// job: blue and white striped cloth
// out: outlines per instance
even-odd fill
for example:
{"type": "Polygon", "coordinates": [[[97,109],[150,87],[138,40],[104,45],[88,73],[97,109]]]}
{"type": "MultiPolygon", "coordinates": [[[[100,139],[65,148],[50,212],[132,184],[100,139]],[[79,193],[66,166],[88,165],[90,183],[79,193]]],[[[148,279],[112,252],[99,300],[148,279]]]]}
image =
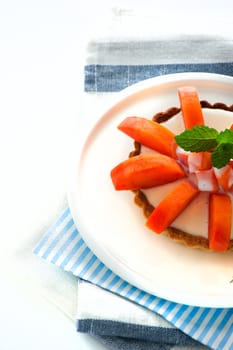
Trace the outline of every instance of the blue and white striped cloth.
{"type": "MultiPolygon", "coordinates": [[[[233,309],[209,308],[203,308],[184,305],[168,301],[149,294],[131,285],[116,275],[95,256],[85,243],[74,224],[69,208],[68,207],[51,227],[43,237],[34,250],[34,253],[43,259],[56,265],[82,279],[92,283],[142,306],[154,312],[168,320],[175,327],[199,342],[213,349],[229,350],[233,350],[233,309]]],[[[175,340],[177,345],[194,345],[191,340],[189,340],[183,336],[177,337],[182,342],[179,344],[176,334],[175,340]]],[[[85,324],[80,323],[81,331],[85,331],[85,324]]],[[[167,330],[167,339],[169,335],[169,330],[167,330]]],[[[95,325],[99,326],[97,320],[95,325]]]]}

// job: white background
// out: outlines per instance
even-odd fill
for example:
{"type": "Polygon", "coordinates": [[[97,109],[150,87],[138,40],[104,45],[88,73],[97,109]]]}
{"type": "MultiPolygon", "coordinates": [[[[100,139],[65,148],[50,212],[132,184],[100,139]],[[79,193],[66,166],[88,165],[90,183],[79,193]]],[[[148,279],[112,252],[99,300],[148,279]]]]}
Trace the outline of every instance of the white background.
{"type": "Polygon", "coordinates": [[[81,132],[78,121],[82,117],[81,98],[85,44],[90,36],[94,37],[97,31],[104,31],[105,24],[110,23],[114,13],[127,10],[130,15],[143,11],[154,15],[159,22],[168,25],[169,21],[163,22],[166,17],[175,18],[176,25],[188,31],[192,23],[196,31],[204,33],[213,29],[221,33],[228,28],[224,17],[232,13],[232,1],[195,1],[192,9],[189,1],[144,1],[142,10],[140,5],[141,1],[126,1],[18,0],[0,0],[0,181],[0,203],[1,207],[0,222],[0,268],[1,280],[0,303],[0,348],[4,350],[22,349],[26,350],[33,349],[104,349],[89,336],[77,334],[74,326],[75,290],[75,281],[71,276],[67,276],[53,266],[49,266],[31,256],[31,249],[64,206],[72,161],[75,155],[76,141],[81,132]],[[61,294],[61,302],[69,311],[67,315],[57,301],[46,295],[47,291],[51,291],[60,278],[61,283],[54,298],[61,294]],[[221,19],[222,26],[216,27],[216,23],[221,19]],[[62,287],[63,279],[66,283],[62,287]]]}

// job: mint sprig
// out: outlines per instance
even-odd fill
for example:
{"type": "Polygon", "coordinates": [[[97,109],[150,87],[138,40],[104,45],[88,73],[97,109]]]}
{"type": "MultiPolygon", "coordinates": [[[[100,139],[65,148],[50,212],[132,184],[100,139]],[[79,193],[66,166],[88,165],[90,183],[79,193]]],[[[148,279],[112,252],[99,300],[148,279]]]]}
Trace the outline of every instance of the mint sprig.
{"type": "Polygon", "coordinates": [[[218,132],[217,130],[213,128],[209,128],[208,126],[196,126],[192,128],[194,129],[188,129],[183,132],[175,137],[177,144],[185,150],[193,152],[207,151],[217,146],[217,140],[218,132]]]}
{"type": "Polygon", "coordinates": [[[233,130],[231,129],[226,129],[223,131],[219,132],[216,139],[218,144],[223,143],[228,143],[232,144],[233,142],[233,130]]]}
{"type": "Polygon", "coordinates": [[[212,154],[211,157],[212,163],[216,168],[220,168],[224,166],[229,162],[232,157],[233,159],[233,144],[229,143],[222,143],[218,145],[218,146],[212,154]]]}
{"type": "Polygon", "coordinates": [[[208,151],[212,152],[211,156],[213,167],[220,168],[226,165],[233,157],[233,130],[229,129],[219,132],[215,129],[207,126],[201,125],[200,126],[196,126],[191,129],[186,130],[180,134],[175,136],[175,140],[180,147],[187,151],[195,152],[208,151]]]}

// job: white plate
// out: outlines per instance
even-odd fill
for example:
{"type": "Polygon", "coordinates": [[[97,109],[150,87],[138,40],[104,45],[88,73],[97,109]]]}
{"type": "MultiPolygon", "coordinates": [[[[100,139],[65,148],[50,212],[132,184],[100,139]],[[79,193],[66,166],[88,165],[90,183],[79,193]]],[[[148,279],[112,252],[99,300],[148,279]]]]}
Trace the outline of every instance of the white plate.
{"type": "Polygon", "coordinates": [[[117,98],[100,118],[83,146],[74,175],[73,187],[69,194],[69,203],[74,220],[84,239],[93,252],[110,268],[117,274],[132,284],[150,293],[175,302],[191,305],[210,307],[233,307],[233,253],[210,253],[188,248],[172,241],[165,235],[156,235],[145,227],[145,219],[141,211],[133,202],[133,194],[129,191],[114,191],[109,174],[112,168],[121,161],[127,158],[128,153],[132,148],[132,140],[117,129],[117,125],[127,116],[132,115],[151,117],[157,112],[162,111],[171,106],[178,106],[177,87],[184,85],[194,85],[198,90],[201,99],[206,99],[211,102],[221,101],[227,104],[233,104],[233,78],[215,74],[197,73],[180,73],[150,79],[136,84],[117,94],[117,98]]]}

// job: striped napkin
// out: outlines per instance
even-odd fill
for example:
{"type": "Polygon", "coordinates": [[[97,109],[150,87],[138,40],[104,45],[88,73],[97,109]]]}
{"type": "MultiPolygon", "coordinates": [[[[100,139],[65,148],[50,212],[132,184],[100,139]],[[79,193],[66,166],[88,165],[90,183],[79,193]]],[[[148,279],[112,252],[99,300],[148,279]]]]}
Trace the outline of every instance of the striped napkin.
{"type": "MultiPolygon", "coordinates": [[[[225,309],[203,308],[179,304],[165,300],[149,294],[124,281],[100,261],[93,253],[85,243],[74,224],[69,208],[67,207],[57,220],[45,234],[34,249],[34,254],[47,261],[76,276],[79,281],[78,290],[77,331],[92,334],[111,349],[120,349],[124,350],[135,349],[168,349],[203,349],[207,347],[212,349],[227,350],[233,350],[233,309],[225,309]]],[[[233,75],[233,39],[228,37],[193,35],[189,34],[176,36],[174,34],[167,36],[160,32],[152,37],[142,37],[138,28],[137,34],[132,38],[119,39],[102,37],[88,41],[86,54],[83,115],[79,125],[85,127],[92,115],[92,110],[105,103],[108,96],[138,81],[160,75],[181,72],[209,72],[233,75]]]]}
{"type": "Polygon", "coordinates": [[[204,348],[196,345],[193,339],[213,349],[233,350],[233,309],[220,309],[195,307],[174,303],[147,293],[128,283],[115,274],[95,256],[85,243],[75,225],[68,207],[42,238],[35,248],[34,253],[43,259],[54,264],[78,277],[82,281],[89,281],[89,285],[83,282],[80,283],[81,288],[78,294],[78,305],[77,330],[95,335],[108,345],[112,344],[110,348],[117,349],[116,344],[122,343],[120,349],[145,349],[145,340],[158,349],[174,349],[177,345],[179,350],[184,346],[196,346],[196,350],[204,348]],[[116,306],[110,309],[107,317],[98,305],[105,310],[116,302],[115,298],[108,300],[109,296],[117,295],[155,313],[155,319],[150,322],[151,314],[142,314],[138,311],[126,319],[125,315],[128,310],[134,311],[123,303],[122,308],[115,314],[116,306]],[[107,295],[95,296],[98,290],[92,291],[93,285],[101,287],[107,295]],[[161,316],[172,325],[162,322],[156,315],[161,316]],[[122,346],[123,340],[125,338],[125,347],[122,346]],[[99,314],[94,312],[99,309],[99,314]],[[137,319],[137,313],[141,316],[137,319]]]}

